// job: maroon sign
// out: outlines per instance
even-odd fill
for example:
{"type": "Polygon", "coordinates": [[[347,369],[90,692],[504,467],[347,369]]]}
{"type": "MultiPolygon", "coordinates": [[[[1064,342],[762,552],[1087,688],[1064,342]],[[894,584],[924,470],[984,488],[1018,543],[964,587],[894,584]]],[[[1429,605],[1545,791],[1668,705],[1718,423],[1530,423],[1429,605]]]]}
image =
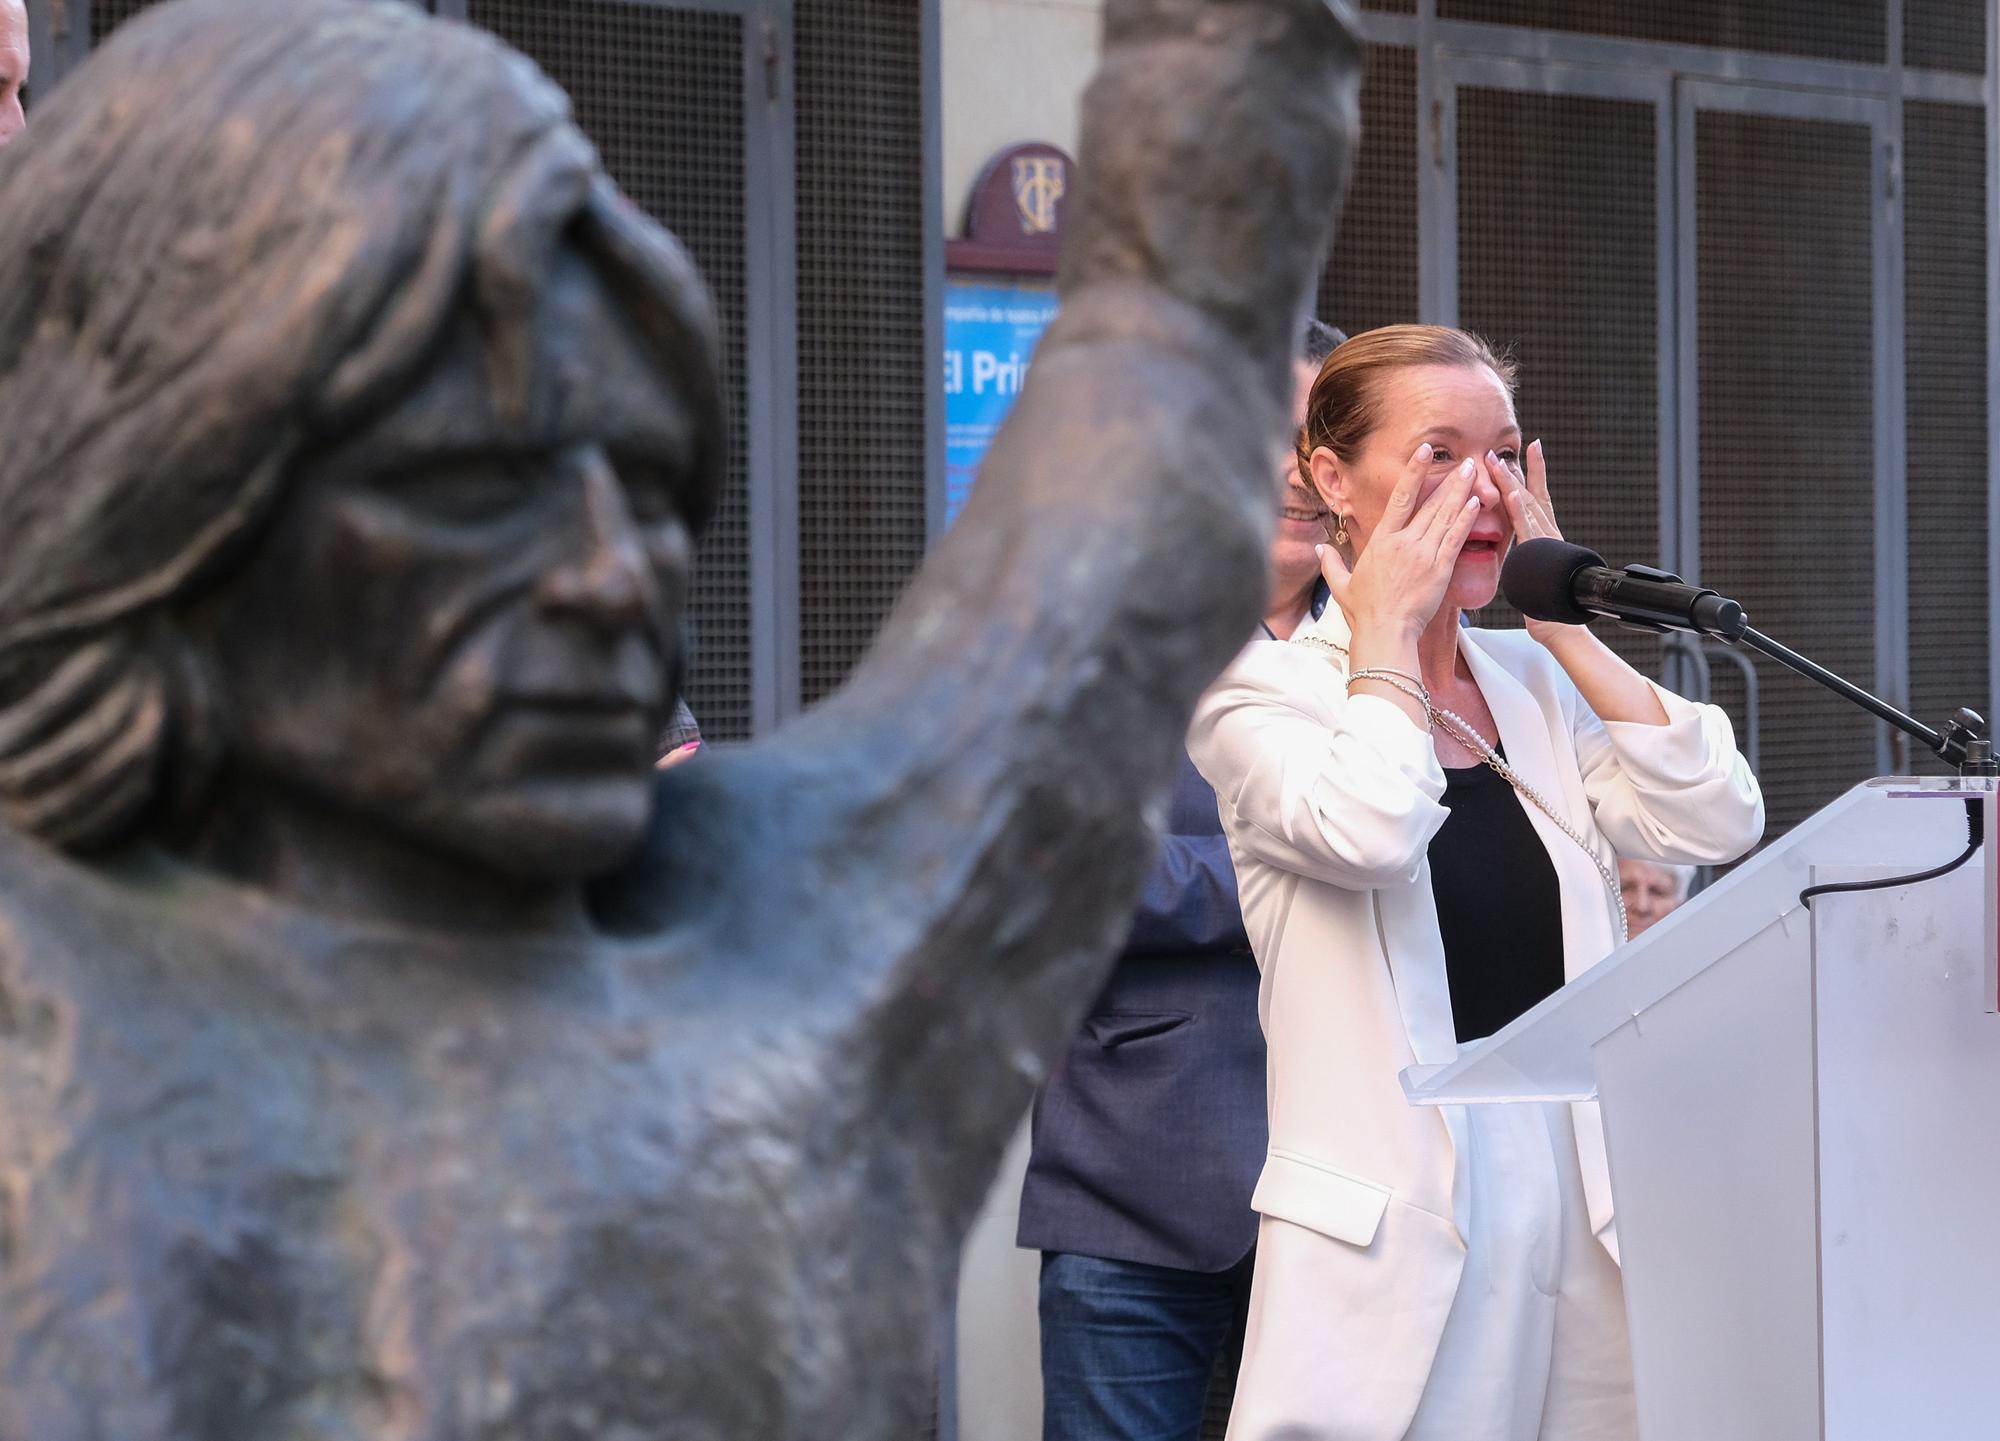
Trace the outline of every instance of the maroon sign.
{"type": "Polygon", "coordinates": [[[1012,147],[995,156],[983,169],[968,201],[963,239],[947,240],[947,265],[954,271],[1053,274],[1057,268],[1063,222],[1075,180],[1074,164],[1062,150],[1046,143],[1030,143],[1012,147]]]}

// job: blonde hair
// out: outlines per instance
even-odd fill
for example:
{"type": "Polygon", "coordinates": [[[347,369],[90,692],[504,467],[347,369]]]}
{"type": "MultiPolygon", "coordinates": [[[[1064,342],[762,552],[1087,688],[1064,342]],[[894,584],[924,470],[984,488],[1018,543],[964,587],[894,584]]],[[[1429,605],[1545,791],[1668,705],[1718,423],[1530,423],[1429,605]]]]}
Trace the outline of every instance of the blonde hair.
{"type": "Polygon", "coordinates": [[[1384,327],[1354,335],[1327,355],[1311,388],[1305,423],[1298,436],[1297,463],[1302,478],[1311,486],[1310,456],[1323,446],[1346,463],[1353,463],[1370,435],[1383,423],[1382,383],[1393,371],[1426,366],[1483,366],[1495,374],[1513,400],[1517,370],[1514,361],[1471,332],[1444,326],[1403,324],[1384,327]]]}

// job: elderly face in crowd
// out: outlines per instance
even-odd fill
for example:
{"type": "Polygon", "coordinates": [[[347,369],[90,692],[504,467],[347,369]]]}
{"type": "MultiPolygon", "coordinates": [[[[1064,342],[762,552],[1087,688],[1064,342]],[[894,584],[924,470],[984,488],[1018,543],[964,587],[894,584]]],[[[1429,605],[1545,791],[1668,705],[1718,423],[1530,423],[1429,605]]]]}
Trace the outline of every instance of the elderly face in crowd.
{"type": "Polygon", "coordinates": [[[28,83],[31,58],[25,0],[0,0],[0,145],[4,145],[18,136],[25,127],[22,95],[28,83]]]}
{"type": "Polygon", "coordinates": [[[1690,868],[1639,859],[1621,858],[1619,862],[1620,885],[1628,917],[1630,934],[1634,939],[1681,905],[1687,897],[1692,876],[1690,868]]]}

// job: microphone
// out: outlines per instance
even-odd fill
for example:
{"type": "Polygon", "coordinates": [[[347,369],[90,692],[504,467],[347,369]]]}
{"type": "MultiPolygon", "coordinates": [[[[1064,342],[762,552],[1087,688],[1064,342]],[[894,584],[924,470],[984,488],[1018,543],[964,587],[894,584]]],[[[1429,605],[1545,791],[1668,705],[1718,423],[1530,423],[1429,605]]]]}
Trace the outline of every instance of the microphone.
{"type": "MultiPolygon", "coordinates": [[[[1967,777],[2000,775],[1986,721],[1975,712],[1961,708],[1940,733],[1751,627],[1741,605],[1710,589],[1686,584],[1678,576],[1639,564],[1611,570],[1594,551],[1546,536],[1515,545],[1502,568],[1501,589],[1506,599],[1528,618],[1579,625],[1601,615],[1644,630],[1688,631],[1747,646],[1821,685],[1916,738],[1967,777]]],[[[1962,864],[1963,858],[1935,873],[1894,879],[1894,885],[1931,877],[1962,864]]]]}
{"type": "Polygon", "coordinates": [[[1732,643],[1743,637],[1748,621],[1741,605],[1707,588],[1685,584],[1678,576],[1640,564],[1610,569],[1599,554],[1583,547],[1545,536],[1515,545],[1502,568],[1501,589],[1508,602],[1531,619],[1581,625],[1601,615],[1640,629],[1686,631],[1713,636],[1732,643]]]}

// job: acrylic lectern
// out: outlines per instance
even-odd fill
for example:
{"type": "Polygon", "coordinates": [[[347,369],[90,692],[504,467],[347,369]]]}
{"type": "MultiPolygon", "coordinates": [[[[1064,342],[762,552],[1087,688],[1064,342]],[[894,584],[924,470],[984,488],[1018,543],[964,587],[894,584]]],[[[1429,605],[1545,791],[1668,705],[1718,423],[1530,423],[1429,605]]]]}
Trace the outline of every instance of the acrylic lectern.
{"type": "Polygon", "coordinates": [[[1416,1104],[1598,1099],[1604,1121],[1635,1368],[1641,1441],[1882,1441],[2000,1436],[2000,930],[1997,926],[1993,781],[1890,780],[1855,788],[1540,1005],[1448,1065],[1406,1071],[1404,1087],[1416,1104]],[[1984,787],[1988,843],[1955,873],[1921,884],[1797,899],[1805,886],[1929,870],[1967,848],[1962,785],[1984,787]]]}

